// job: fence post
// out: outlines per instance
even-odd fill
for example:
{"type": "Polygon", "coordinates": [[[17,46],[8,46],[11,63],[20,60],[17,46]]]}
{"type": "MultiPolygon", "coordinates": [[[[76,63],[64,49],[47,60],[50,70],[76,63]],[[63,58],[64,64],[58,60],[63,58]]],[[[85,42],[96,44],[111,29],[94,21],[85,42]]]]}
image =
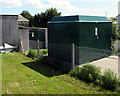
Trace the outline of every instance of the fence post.
{"type": "Polygon", "coordinates": [[[39,51],[39,39],[37,39],[37,58],[39,59],[40,54],[39,51]]]}
{"type": "Polygon", "coordinates": [[[48,31],[46,27],[45,34],[45,47],[47,50],[48,46],[48,31]]]}
{"type": "Polygon", "coordinates": [[[74,68],[75,64],[75,46],[73,42],[72,44],[72,68],[74,68]]]}

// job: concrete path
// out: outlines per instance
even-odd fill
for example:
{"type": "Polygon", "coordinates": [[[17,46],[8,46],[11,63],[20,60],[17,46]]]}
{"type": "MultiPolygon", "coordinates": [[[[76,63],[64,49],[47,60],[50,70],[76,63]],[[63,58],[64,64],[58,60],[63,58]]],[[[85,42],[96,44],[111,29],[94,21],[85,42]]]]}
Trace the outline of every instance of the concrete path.
{"type": "Polygon", "coordinates": [[[94,61],[89,64],[91,64],[101,68],[102,73],[106,70],[110,69],[117,74],[118,78],[120,78],[120,57],[116,56],[110,56],[108,57],[94,61]]]}

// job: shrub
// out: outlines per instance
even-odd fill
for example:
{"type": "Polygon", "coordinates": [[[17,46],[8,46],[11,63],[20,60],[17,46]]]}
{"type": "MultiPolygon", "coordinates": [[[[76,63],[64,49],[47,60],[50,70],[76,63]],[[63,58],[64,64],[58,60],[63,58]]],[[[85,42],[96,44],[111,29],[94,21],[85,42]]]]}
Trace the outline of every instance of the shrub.
{"type": "MultiPolygon", "coordinates": [[[[37,58],[38,56],[37,50],[30,49],[28,53],[28,56],[32,58],[37,58]]],[[[44,55],[48,53],[48,50],[47,49],[43,49],[39,51],[40,55],[39,60],[41,57],[42,59],[44,55]]]]}
{"type": "Polygon", "coordinates": [[[78,78],[88,82],[95,82],[99,80],[101,72],[100,68],[94,66],[89,64],[85,64],[87,65],[83,65],[82,67],[78,67],[78,66],[73,69],[69,74],[71,76],[73,76],[78,77],[78,78]]]}
{"type": "Polygon", "coordinates": [[[44,49],[40,50],[40,52],[43,56],[44,55],[48,53],[48,50],[47,49],[44,49]]]}
{"type": "Polygon", "coordinates": [[[95,81],[99,80],[101,72],[100,68],[89,64],[85,65],[83,65],[80,72],[79,77],[80,78],[88,82],[97,82],[95,81]]]}
{"type": "Polygon", "coordinates": [[[71,71],[69,73],[70,76],[79,77],[80,72],[80,68],[78,66],[74,66],[76,67],[71,71]]]}
{"type": "Polygon", "coordinates": [[[37,56],[37,51],[32,49],[30,49],[28,53],[28,56],[32,58],[36,58],[37,56]]]}
{"type": "Polygon", "coordinates": [[[101,71],[99,67],[96,67],[92,65],[88,64],[84,65],[82,67],[78,67],[78,66],[73,69],[73,70],[69,72],[69,75],[72,76],[76,77],[90,83],[94,82],[93,83],[98,85],[106,89],[110,90],[115,91],[119,84],[120,84],[118,79],[116,75],[117,74],[113,74],[115,73],[109,69],[110,70],[105,71],[103,76],[101,75],[101,71]]]}
{"type": "Polygon", "coordinates": [[[112,39],[113,41],[118,40],[120,40],[120,31],[118,29],[118,24],[112,24],[112,39]]]}
{"type": "Polygon", "coordinates": [[[48,50],[47,49],[43,49],[41,50],[40,51],[40,58],[43,58],[45,54],[49,53],[48,52],[48,50]]]}
{"type": "Polygon", "coordinates": [[[115,73],[109,69],[110,70],[108,70],[104,72],[104,76],[102,77],[101,84],[102,87],[108,89],[108,90],[112,90],[112,91],[116,90],[117,87],[119,83],[119,81],[115,73]]]}

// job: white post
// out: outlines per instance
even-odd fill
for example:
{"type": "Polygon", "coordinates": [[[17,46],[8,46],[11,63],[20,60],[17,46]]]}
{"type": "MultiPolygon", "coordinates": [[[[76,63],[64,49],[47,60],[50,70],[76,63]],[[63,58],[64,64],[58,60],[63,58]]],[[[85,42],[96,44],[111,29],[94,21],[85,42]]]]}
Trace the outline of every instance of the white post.
{"type": "Polygon", "coordinates": [[[48,46],[48,31],[46,27],[45,34],[45,47],[47,50],[48,46]]]}
{"type": "Polygon", "coordinates": [[[106,12],[106,18],[107,16],[107,10],[106,12]]]}
{"type": "Polygon", "coordinates": [[[37,41],[37,52],[38,60],[40,55],[39,52],[39,38],[37,41]]]}
{"type": "MultiPolygon", "coordinates": [[[[120,30],[120,15],[119,17],[120,13],[120,0],[118,3],[118,18],[117,16],[118,22],[118,30],[120,30]]],[[[118,58],[118,76],[120,79],[120,55],[118,58]]],[[[118,48],[120,48],[119,42],[120,43],[118,40],[118,48]]]]}
{"type": "Polygon", "coordinates": [[[118,3],[118,16],[120,13],[120,0],[118,3]]]}
{"type": "Polygon", "coordinates": [[[118,14],[117,18],[118,26],[118,30],[120,30],[120,0],[118,3],[118,14]]]}
{"type": "MultiPolygon", "coordinates": [[[[0,54],[0,95],[2,96],[2,54],[0,54]]],[[[2,28],[2,19],[3,21],[2,16],[0,16],[0,45],[3,46],[3,42],[2,39],[3,41],[2,34],[3,34],[2,31],[3,33],[2,28]]],[[[1,12],[2,12],[1,8],[0,11],[1,12]]]]}
{"type": "Polygon", "coordinates": [[[75,64],[75,46],[73,42],[72,47],[72,68],[74,68],[75,64]]]}

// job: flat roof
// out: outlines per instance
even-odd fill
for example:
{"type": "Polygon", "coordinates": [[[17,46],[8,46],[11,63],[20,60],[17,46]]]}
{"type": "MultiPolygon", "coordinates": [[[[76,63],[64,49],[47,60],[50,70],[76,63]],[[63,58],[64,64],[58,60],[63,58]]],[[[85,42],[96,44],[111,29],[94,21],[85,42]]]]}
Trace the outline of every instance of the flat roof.
{"type": "Polygon", "coordinates": [[[8,14],[0,14],[1,18],[3,16],[4,19],[4,16],[16,16],[18,19],[18,21],[24,21],[28,22],[30,21],[21,15],[8,14]]]}
{"type": "Polygon", "coordinates": [[[7,18],[12,19],[10,18],[18,19],[18,15],[14,15],[10,14],[11,15],[5,14],[0,14],[0,19],[9,19],[7,18]]]}
{"type": "Polygon", "coordinates": [[[19,15],[9,14],[0,14],[0,16],[17,16],[19,15]]]}
{"type": "Polygon", "coordinates": [[[94,16],[80,15],[74,15],[72,16],[67,16],[55,17],[49,22],[47,23],[63,23],[76,22],[112,22],[110,21],[104,16],[94,16]]]}

